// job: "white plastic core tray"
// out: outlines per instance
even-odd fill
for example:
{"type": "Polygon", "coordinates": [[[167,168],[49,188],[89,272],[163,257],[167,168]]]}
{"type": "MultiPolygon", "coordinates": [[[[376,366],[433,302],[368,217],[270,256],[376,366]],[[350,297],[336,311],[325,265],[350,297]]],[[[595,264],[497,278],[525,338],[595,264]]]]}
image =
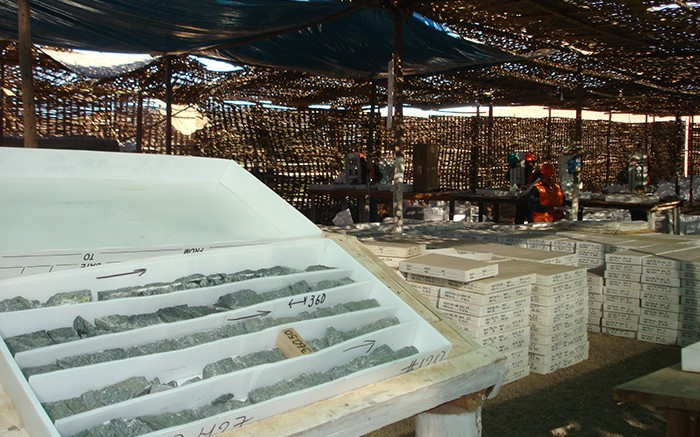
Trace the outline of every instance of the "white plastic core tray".
{"type": "Polygon", "coordinates": [[[0,313],[0,336],[4,338],[40,330],[70,326],[78,314],[89,321],[110,314],[128,315],[153,312],[161,308],[184,304],[199,305],[216,302],[218,297],[238,290],[251,289],[259,293],[276,289],[301,280],[313,283],[328,279],[351,278],[353,283],[325,290],[322,302],[309,296],[320,292],[278,299],[231,311],[174,323],[164,323],[121,333],[103,335],[18,353],[13,357],[4,342],[0,342],[0,378],[31,436],[69,436],[115,417],[129,417],[177,411],[206,405],[222,394],[233,393],[237,399],[245,399],[251,389],[298,377],[305,373],[326,370],[369,352],[369,345],[387,345],[396,350],[406,346],[418,348],[418,354],[357,372],[331,382],[181,426],[146,434],[150,436],[198,436],[212,431],[216,434],[372,383],[447,359],[451,344],[425,320],[333,241],[316,238],[212,250],[202,254],[169,256],[16,278],[0,281],[0,300],[21,296],[43,302],[55,293],[87,289],[93,292],[174,280],[192,274],[236,273],[245,270],[284,266],[302,270],[313,265],[325,265],[334,269],[255,279],[154,296],[129,298],[0,313]],[[397,317],[400,323],[344,342],[312,354],[254,367],[108,406],[52,422],[40,403],[75,397],[86,391],[103,387],[133,376],[158,377],[162,382],[197,375],[205,364],[227,357],[272,348],[280,331],[291,326],[309,341],[323,336],[328,326],[347,331],[390,316],[397,317]],[[220,327],[236,319],[260,315],[277,318],[365,299],[377,299],[378,307],[339,315],[296,322],[181,350],[56,371],[25,378],[20,368],[48,364],[62,357],[120,347],[126,347],[220,327]]]}
{"type": "Polygon", "coordinates": [[[0,147],[0,279],[149,257],[205,251],[213,248],[297,238],[321,237],[319,228],[234,161],[208,158],[103,152],[33,149],[0,147]]]}

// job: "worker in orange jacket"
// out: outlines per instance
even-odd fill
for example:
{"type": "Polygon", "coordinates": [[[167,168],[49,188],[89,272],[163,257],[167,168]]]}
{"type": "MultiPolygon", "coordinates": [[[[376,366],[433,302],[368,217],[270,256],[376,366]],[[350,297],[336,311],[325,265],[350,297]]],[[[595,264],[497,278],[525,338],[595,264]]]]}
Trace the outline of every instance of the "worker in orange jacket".
{"type": "Polygon", "coordinates": [[[541,166],[539,173],[539,179],[534,185],[530,191],[528,205],[531,212],[531,217],[533,222],[554,222],[564,218],[564,212],[560,209],[563,205],[564,197],[562,189],[555,179],[556,175],[556,169],[552,164],[546,163],[541,166]]]}

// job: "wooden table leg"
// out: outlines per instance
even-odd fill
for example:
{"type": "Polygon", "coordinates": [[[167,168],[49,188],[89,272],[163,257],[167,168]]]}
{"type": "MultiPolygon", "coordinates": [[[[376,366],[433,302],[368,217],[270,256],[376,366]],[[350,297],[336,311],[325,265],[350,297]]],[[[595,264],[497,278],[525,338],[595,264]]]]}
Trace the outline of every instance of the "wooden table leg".
{"type": "Polygon", "coordinates": [[[316,194],[312,193],[309,193],[310,202],[311,206],[311,219],[314,223],[318,223],[318,215],[317,198],[316,194]]]}
{"type": "Polygon", "coordinates": [[[655,216],[653,211],[648,211],[647,213],[647,217],[648,229],[653,231],[654,230],[656,229],[655,220],[655,216]]]}
{"type": "Polygon", "coordinates": [[[672,207],[673,232],[674,235],[680,235],[680,206],[672,207]]]}
{"type": "Polygon", "coordinates": [[[363,223],[368,222],[369,212],[369,194],[358,196],[358,222],[363,223]]]}
{"type": "Polygon", "coordinates": [[[446,404],[440,406],[422,413],[416,416],[415,437],[430,437],[440,435],[449,436],[472,437],[481,437],[481,411],[484,400],[487,397],[488,389],[468,395],[446,404]]]}
{"type": "Polygon", "coordinates": [[[667,412],[667,424],[666,437],[700,437],[700,412],[695,412],[670,409],[667,412]]]}

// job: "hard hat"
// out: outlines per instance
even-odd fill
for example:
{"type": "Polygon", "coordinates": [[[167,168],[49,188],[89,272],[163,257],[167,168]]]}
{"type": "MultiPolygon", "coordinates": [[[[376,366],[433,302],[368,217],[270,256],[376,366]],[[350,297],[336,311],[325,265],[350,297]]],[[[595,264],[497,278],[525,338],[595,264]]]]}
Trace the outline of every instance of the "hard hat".
{"type": "Polygon", "coordinates": [[[524,160],[527,162],[532,162],[537,161],[537,157],[531,152],[527,152],[525,155],[524,160]]]}
{"type": "Polygon", "coordinates": [[[508,165],[512,168],[514,168],[520,165],[520,159],[517,154],[513,152],[508,155],[507,159],[508,165]]]}
{"type": "Polygon", "coordinates": [[[540,171],[541,174],[547,176],[553,177],[557,174],[556,173],[555,167],[551,164],[550,163],[546,163],[541,166],[540,171]]]}

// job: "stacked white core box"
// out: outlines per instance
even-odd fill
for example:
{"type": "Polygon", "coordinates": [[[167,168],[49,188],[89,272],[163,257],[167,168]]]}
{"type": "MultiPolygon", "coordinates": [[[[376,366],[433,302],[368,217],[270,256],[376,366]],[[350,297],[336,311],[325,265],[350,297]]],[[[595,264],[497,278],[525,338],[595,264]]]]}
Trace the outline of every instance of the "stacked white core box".
{"type": "Polygon", "coordinates": [[[550,264],[577,266],[578,263],[576,254],[567,252],[560,252],[548,250],[540,250],[495,243],[465,243],[454,248],[458,251],[465,254],[488,253],[492,255],[494,260],[517,260],[550,264]]]}
{"type": "Polygon", "coordinates": [[[693,305],[693,300],[698,294],[697,283],[693,283],[695,260],[700,259],[700,247],[674,244],[657,244],[647,247],[620,251],[606,255],[605,288],[605,302],[603,310],[602,331],[614,335],[630,337],[649,342],[664,344],[677,344],[700,337],[697,329],[698,323],[692,323],[697,310],[693,305]],[[682,325],[682,319],[688,323],[682,325]]]}
{"type": "Polygon", "coordinates": [[[530,333],[528,324],[530,307],[531,288],[536,276],[523,266],[528,263],[513,261],[505,261],[498,264],[456,256],[430,253],[401,262],[399,269],[419,292],[428,298],[449,318],[482,344],[492,346],[506,356],[506,365],[509,371],[505,383],[525,377],[529,374],[528,356],[530,333]]]}
{"type": "Polygon", "coordinates": [[[681,298],[681,311],[679,323],[678,344],[681,346],[688,346],[695,343],[700,342],[700,255],[696,257],[681,261],[681,286],[680,290],[681,298]]]}
{"type": "Polygon", "coordinates": [[[394,268],[398,269],[400,261],[424,254],[427,245],[409,240],[373,239],[375,240],[366,240],[362,243],[373,253],[388,266],[394,268]]]}
{"type": "Polygon", "coordinates": [[[588,296],[588,326],[587,328],[589,332],[601,332],[603,312],[605,287],[604,284],[604,267],[599,267],[597,268],[589,269],[587,274],[588,296]]]}
{"type": "Polygon", "coordinates": [[[625,236],[584,234],[566,234],[576,240],[576,252],[578,259],[578,265],[587,268],[592,269],[605,266],[606,262],[605,256],[609,253],[617,251],[623,245],[633,239],[625,236]]]}
{"type": "MultiPolygon", "coordinates": [[[[577,257],[574,253],[536,250],[493,244],[467,244],[458,246],[459,252],[489,251],[496,257],[524,260],[519,268],[536,275],[535,282],[532,287],[532,294],[530,310],[530,332],[529,365],[532,372],[545,374],[577,363],[587,358],[589,344],[587,338],[588,306],[588,288],[587,269],[577,266],[577,257]]],[[[550,244],[554,241],[549,239],[550,244]]]]}
{"type": "Polygon", "coordinates": [[[531,337],[529,359],[530,368],[532,372],[543,374],[551,373],[558,369],[568,367],[584,360],[588,357],[589,344],[587,335],[588,311],[588,279],[587,270],[581,267],[532,263],[531,271],[537,275],[533,286],[530,319],[531,337]]]}
{"type": "Polygon", "coordinates": [[[593,241],[579,241],[577,244],[576,252],[578,259],[579,266],[589,268],[593,268],[601,266],[605,264],[605,245],[601,243],[593,241]]]}
{"type": "Polygon", "coordinates": [[[606,261],[604,299],[602,325],[602,332],[623,337],[636,338],[639,324],[639,318],[641,310],[640,306],[642,259],[649,255],[635,251],[623,251],[606,254],[606,261]]]}
{"type": "Polygon", "coordinates": [[[692,283],[695,273],[692,268],[695,264],[692,260],[700,257],[700,249],[693,247],[680,250],[676,247],[673,251],[651,255],[642,260],[642,287],[640,323],[638,339],[646,341],[664,344],[676,344],[681,342],[680,332],[684,332],[683,338],[689,340],[694,337],[698,337],[697,329],[693,330],[693,324],[684,324],[681,330],[681,318],[688,322],[698,317],[697,308],[692,306],[693,296],[697,297],[698,287],[693,288],[692,283]],[[681,292],[685,288],[689,294],[683,300],[681,292]],[[682,288],[682,275],[685,285],[692,285],[682,288]],[[690,271],[682,267],[691,267],[690,271]]]}

